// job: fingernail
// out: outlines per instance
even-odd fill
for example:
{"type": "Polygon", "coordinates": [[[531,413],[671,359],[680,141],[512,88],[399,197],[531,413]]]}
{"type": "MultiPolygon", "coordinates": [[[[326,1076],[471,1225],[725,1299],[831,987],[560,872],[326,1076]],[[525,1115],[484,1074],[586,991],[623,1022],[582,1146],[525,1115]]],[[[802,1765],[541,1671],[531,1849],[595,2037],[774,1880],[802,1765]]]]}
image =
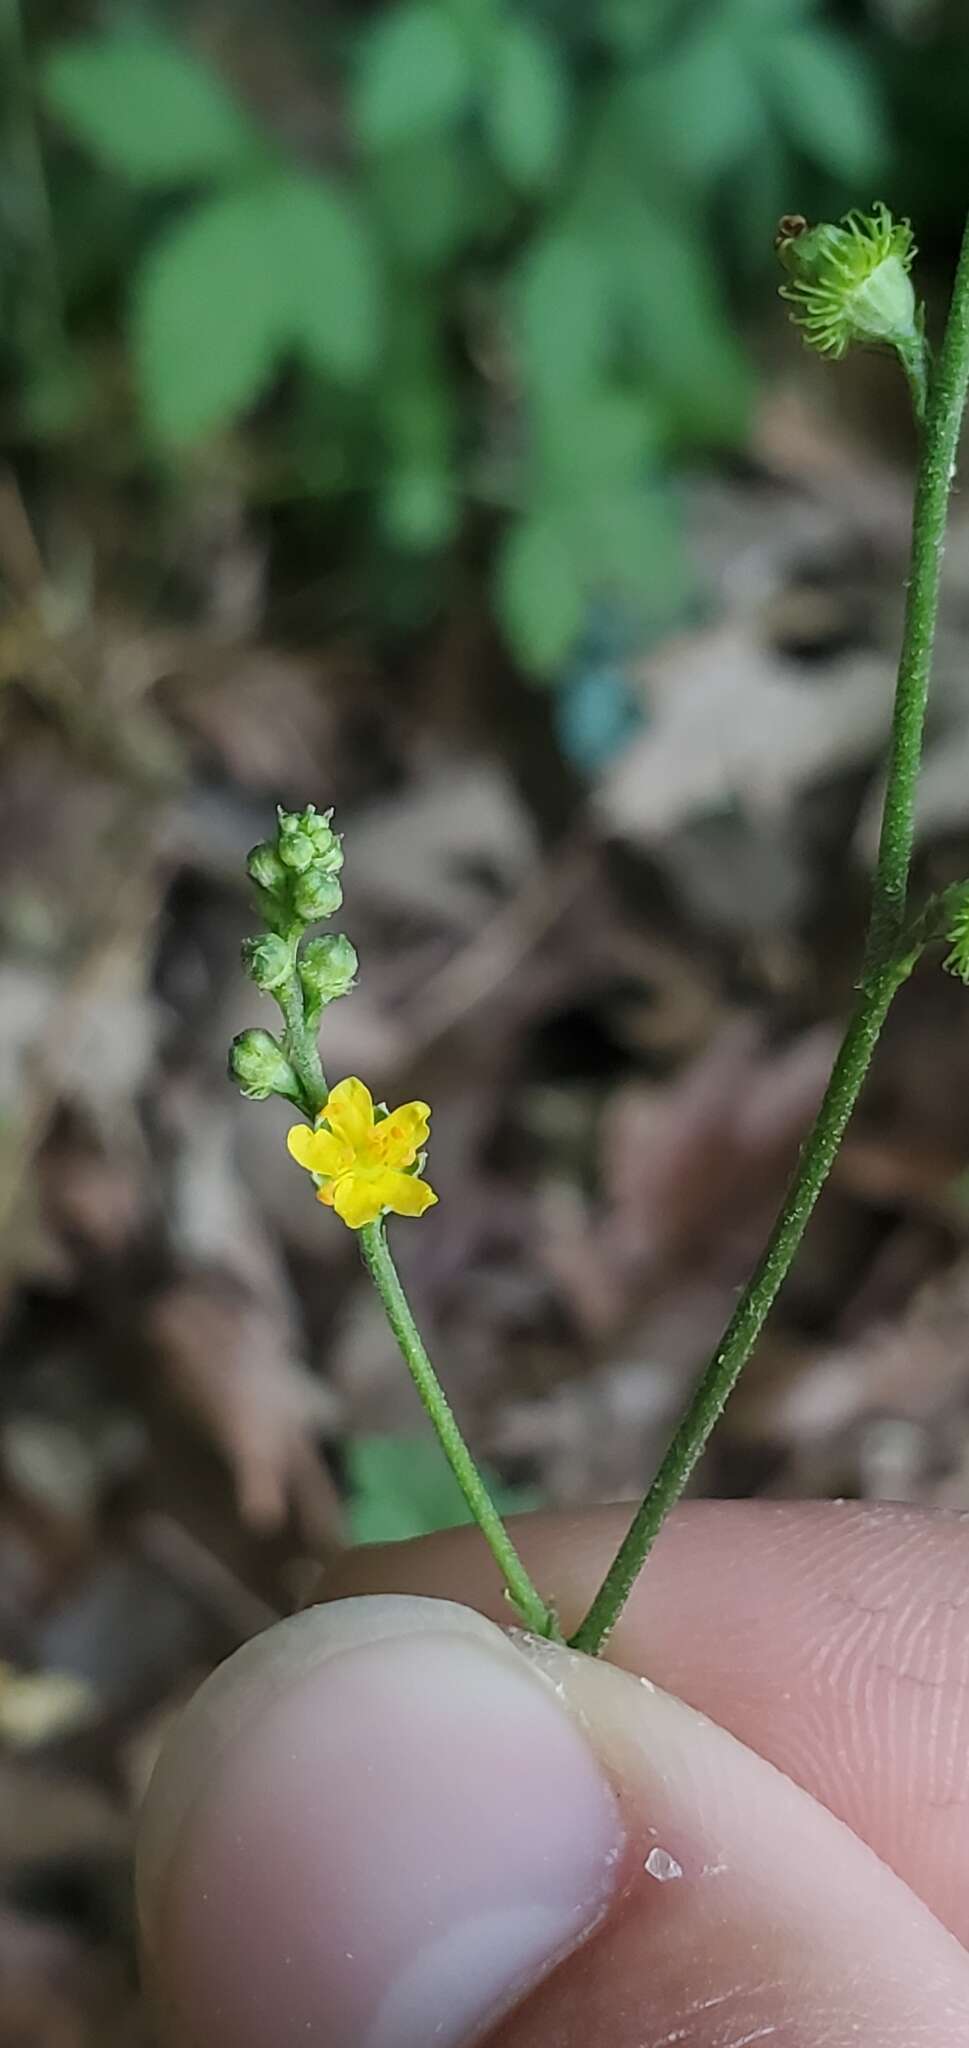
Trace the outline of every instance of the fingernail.
{"type": "Polygon", "coordinates": [[[446,1601],[388,1597],[355,1599],[299,1615],[246,1647],[201,1689],[163,1756],[150,1790],[139,1854],[139,1897],[153,1980],[162,1986],[177,2038],[215,2048],[305,2048],[462,2048],[546,1975],[601,1919],[618,1882],[622,1837],[616,1798],[598,1761],[551,1685],[490,1622],[446,1601]]]}

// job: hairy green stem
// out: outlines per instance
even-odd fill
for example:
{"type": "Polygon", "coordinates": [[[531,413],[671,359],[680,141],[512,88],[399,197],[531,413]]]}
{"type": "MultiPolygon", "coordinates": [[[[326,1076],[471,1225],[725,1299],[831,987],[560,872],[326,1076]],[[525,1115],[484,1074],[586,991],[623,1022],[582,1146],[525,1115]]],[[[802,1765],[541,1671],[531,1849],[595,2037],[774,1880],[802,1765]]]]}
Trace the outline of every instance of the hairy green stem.
{"type": "MultiPolygon", "coordinates": [[[[358,1232],[362,1256],[426,1412],[469,1509],[490,1548],[507,1587],[508,1593],[526,1627],[543,1636],[561,1640],[557,1619],[532,1582],[510,1538],[471,1455],[426,1351],[389,1248],[382,1218],[358,1232]]],[[[288,938],[292,949],[292,971],[274,992],[285,1023],[284,1049],[301,1086],[301,1108],[314,1123],[326,1105],[328,1090],[320,1059],[316,1029],[307,1014],[306,1002],[299,974],[299,938],[295,929],[288,938]]]]}
{"type": "Polygon", "coordinates": [[[967,222],[943,341],[926,408],[914,505],[910,577],[893,713],[890,753],[864,969],[859,997],[820,1108],[764,1254],[741,1298],[594,1602],[572,1639],[573,1647],[597,1655],[607,1640],[666,1516],[679,1499],[761,1331],[796,1254],[809,1219],[832,1166],[865,1077],[891,1000],[917,958],[919,948],[905,945],[908,888],[914,833],[915,801],[935,634],[948,505],[969,378],[969,226],[967,222]]]}
{"type": "Polygon", "coordinates": [[[598,1654],[616,1621],[668,1512],[676,1504],[705,1447],[741,1371],[753,1349],[784,1280],[840,1146],[892,998],[914,963],[910,960],[902,966],[883,969],[863,988],[838,1055],[815,1123],[803,1150],[795,1177],[757,1269],[739,1301],[722,1340],[678,1426],[654,1480],[593,1603],[571,1641],[575,1648],[598,1654]]]}
{"type": "Polygon", "coordinates": [[[304,996],[296,964],[297,946],[293,939],[293,972],[289,979],[274,993],[285,1023],[284,1049],[301,1087],[303,1097],[302,1106],[309,1117],[315,1120],[326,1102],[328,1090],[321,1062],[316,1031],[306,1021],[304,996]]]}
{"type": "Polygon", "coordinates": [[[890,951],[904,925],[914,829],[915,801],[934,644],[948,509],[969,380],[969,226],[967,222],[942,347],[932,379],[915,492],[911,564],[871,916],[868,961],[876,961],[890,951]]]}
{"type": "Polygon", "coordinates": [[[423,1344],[389,1248],[383,1222],[379,1220],[359,1230],[360,1250],[418,1393],[468,1507],[489,1546],[511,1597],[526,1627],[538,1635],[560,1639],[555,1615],[537,1590],[522,1563],[473,1460],[423,1344]]]}

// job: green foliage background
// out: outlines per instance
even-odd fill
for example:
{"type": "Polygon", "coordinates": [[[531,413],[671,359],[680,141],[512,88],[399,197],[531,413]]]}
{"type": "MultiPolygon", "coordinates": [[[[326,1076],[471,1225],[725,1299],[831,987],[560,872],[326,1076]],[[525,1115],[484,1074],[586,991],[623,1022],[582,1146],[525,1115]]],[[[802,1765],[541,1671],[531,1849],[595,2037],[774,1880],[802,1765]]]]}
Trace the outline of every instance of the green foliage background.
{"type": "Polygon", "coordinates": [[[597,605],[641,635],[672,623],[688,598],[670,473],[684,458],[742,442],[754,384],[744,313],[769,274],[772,225],[782,211],[824,212],[880,194],[943,238],[965,195],[952,189],[969,107],[967,31],[930,0],[880,0],[845,8],[810,0],[529,0],[396,0],[368,11],[227,16],[173,6],[50,7],[27,17],[3,0],[2,355],[8,433],[170,491],[206,467],[242,473],[254,502],[318,505],[328,564],[344,571],[349,608],[391,627],[427,622],[472,560],[519,664],[539,677],[556,677],[597,605]]]}

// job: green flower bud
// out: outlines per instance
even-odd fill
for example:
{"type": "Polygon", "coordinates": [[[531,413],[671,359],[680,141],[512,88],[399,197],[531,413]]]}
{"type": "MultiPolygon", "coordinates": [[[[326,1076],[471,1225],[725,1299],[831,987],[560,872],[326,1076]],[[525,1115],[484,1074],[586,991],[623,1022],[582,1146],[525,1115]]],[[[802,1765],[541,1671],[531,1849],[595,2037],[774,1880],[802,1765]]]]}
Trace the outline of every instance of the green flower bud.
{"type": "Polygon", "coordinates": [[[279,857],[286,869],[299,874],[306,871],[313,863],[315,856],[314,845],[309,835],[298,830],[290,831],[284,835],[281,828],[279,838],[279,857]]]}
{"type": "Polygon", "coordinates": [[[357,952],[344,934],[332,934],[309,941],[300,956],[299,975],[307,1002],[313,1011],[347,993],[353,985],[358,966],[357,952]]]}
{"type": "Polygon", "coordinates": [[[285,888],[287,881],[287,872],[274,846],[269,842],[262,842],[251,849],[247,857],[247,871],[251,879],[270,894],[278,894],[285,888]]]}
{"type": "Polygon", "coordinates": [[[895,221],[888,209],[880,203],[869,216],[853,210],[838,224],[809,225],[801,216],[786,216],[780,224],[776,243],[778,258],[792,280],[779,293],[793,307],[792,318],[801,328],[807,345],[838,360],[852,344],[895,347],[904,358],[923,349],[922,316],[909,275],[916,249],[909,221],[895,221]]]}
{"type": "Polygon", "coordinates": [[[270,934],[244,940],[242,947],[242,958],[245,969],[257,987],[266,992],[270,992],[283,984],[292,971],[292,950],[281,937],[270,934]]]}
{"type": "Polygon", "coordinates": [[[297,1078],[276,1039],[269,1033],[260,1029],[247,1029],[234,1039],[229,1052],[229,1071],[246,1099],[259,1101],[278,1094],[291,1100],[298,1100],[300,1091],[297,1078]]]}
{"type": "Polygon", "coordinates": [[[342,889],[338,880],[323,868],[315,864],[304,873],[298,875],[293,883],[292,900],[297,914],[307,924],[321,921],[333,915],[342,902],[342,889]]]}
{"type": "Polygon", "coordinates": [[[339,835],[330,834],[328,846],[317,846],[315,865],[328,875],[335,875],[342,870],[344,859],[342,840],[339,835]]]}

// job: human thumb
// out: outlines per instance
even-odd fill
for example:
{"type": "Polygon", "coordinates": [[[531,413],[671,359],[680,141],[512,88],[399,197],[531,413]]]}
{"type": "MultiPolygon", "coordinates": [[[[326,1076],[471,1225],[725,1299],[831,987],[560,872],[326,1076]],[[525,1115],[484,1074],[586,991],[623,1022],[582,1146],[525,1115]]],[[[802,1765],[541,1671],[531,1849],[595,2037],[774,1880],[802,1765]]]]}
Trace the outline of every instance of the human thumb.
{"type": "Polygon", "coordinates": [[[247,1645],[200,1689],[159,1761],[143,1819],[137,1883],[146,1954],[172,2040],[184,2048],[432,2048],[466,2048],[486,2034],[509,2048],[659,2048],[738,2048],[776,2036],[788,2048],[907,2048],[921,2038],[947,2048],[969,2039],[969,1959],[920,1902],[847,1829],[769,1765],[687,1707],[628,1674],[552,1646],[507,1635],[463,1606],[426,1598],[378,1596],[347,1600],[294,1617],[247,1645]]]}

